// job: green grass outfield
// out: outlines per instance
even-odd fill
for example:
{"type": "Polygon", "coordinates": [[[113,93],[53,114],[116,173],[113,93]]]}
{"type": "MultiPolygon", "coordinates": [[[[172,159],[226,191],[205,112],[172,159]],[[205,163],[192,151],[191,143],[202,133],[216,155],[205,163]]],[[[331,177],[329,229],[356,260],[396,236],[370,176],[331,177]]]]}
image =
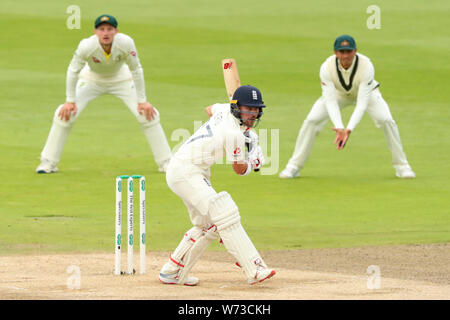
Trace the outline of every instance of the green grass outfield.
{"type": "MultiPolygon", "coordinates": [[[[226,101],[220,60],[229,56],[237,60],[242,81],[260,87],[267,107],[260,129],[280,129],[280,171],[290,157],[300,126],[320,92],[318,73],[320,65],[332,52],[332,45],[337,34],[348,33],[355,37],[360,51],[372,59],[383,94],[399,127],[404,148],[418,179],[405,181],[396,178],[383,135],[366,114],[352,136],[345,150],[337,153],[333,145],[334,134],[329,123],[317,139],[312,155],[300,178],[284,182],[274,175],[238,177],[229,166],[215,165],[211,182],[217,191],[227,190],[239,205],[243,224],[259,250],[450,242],[450,114],[449,65],[450,35],[448,20],[450,7],[449,1],[274,1],[268,0],[240,1],[108,1],[107,8],[94,1],[22,1],[2,0],[0,7],[0,226],[0,254],[64,252],[113,251],[114,215],[114,180],[116,175],[140,173],[146,176],[148,187],[147,200],[148,246],[149,250],[172,250],[191,225],[182,201],[169,190],[163,174],[158,173],[150,150],[137,122],[122,102],[109,95],[93,101],[79,118],[68,140],[57,175],[36,175],[35,169],[50,128],[54,109],[65,100],[65,71],[79,41],[91,35],[95,18],[104,12],[117,16],[120,31],[135,38],[145,74],[148,98],[161,111],[163,126],[172,148],[180,142],[170,140],[173,131],[183,127],[192,133],[194,122],[207,119],[203,109],[209,104],[226,101]],[[72,4],[80,5],[82,17],[81,30],[66,29],[66,8],[72,4]],[[368,30],[366,8],[373,3],[381,7],[381,30],[368,30]]],[[[346,123],[352,111],[351,107],[342,112],[346,123]]],[[[211,248],[223,250],[216,243],[211,248]]]]}

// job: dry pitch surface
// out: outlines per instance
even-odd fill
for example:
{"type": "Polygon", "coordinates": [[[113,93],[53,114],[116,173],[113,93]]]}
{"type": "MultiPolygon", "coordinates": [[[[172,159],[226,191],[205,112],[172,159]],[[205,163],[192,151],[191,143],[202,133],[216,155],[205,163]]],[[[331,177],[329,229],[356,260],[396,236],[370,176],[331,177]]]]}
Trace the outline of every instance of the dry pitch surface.
{"type": "MultiPolygon", "coordinates": [[[[381,247],[367,247],[344,249],[320,249],[261,252],[266,263],[276,269],[277,273],[274,277],[259,284],[251,286],[247,285],[242,272],[235,266],[232,257],[227,252],[207,251],[191,273],[200,278],[199,286],[193,287],[161,284],[157,278],[159,270],[168,257],[169,252],[147,252],[147,275],[113,276],[112,271],[114,258],[113,254],[78,254],[7,256],[0,257],[0,299],[211,299],[225,300],[242,299],[281,299],[285,300],[296,299],[450,299],[450,277],[449,272],[450,244],[434,244],[381,247]],[[380,288],[372,289],[376,284],[368,274],[366,269],[371,265],[379,266],[381,275],[380,288]],[[81,272],[79,289],[69,289],[68,285],[77,285],[72,281],[75,273],[70,273],[70,266],[77,266],[81,272]]],[[[135,266],[139,258],[135,253],[135,266]]]]}

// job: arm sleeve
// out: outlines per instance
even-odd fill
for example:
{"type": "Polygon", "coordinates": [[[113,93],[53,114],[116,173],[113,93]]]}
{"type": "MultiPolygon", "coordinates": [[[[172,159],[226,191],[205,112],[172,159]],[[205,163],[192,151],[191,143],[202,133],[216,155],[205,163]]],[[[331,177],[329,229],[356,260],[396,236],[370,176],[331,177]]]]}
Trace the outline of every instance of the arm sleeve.
{"type": "Polygon", "coordinates": [[[366,72],[360,85],[358,91],[356,106],[352,114],[348,124],[347,128],[353,131],[362,118],[365,111],[366,111],[371,93],[373,89],[372,85],[374,81],[374,68],[372,64],[373,63],[369,63],[367,67],[366,72]]]}
{"type": "Polygon", "coordinates": [[[142,103],[147,101],[145,90],[145,83],[143,69],[140,63],[136,48],[134,41],[130,38],[130,43],[127,54],[126,62],[131,72],[132,76],[136,89],[137,95],[137,99],[138,103],[142,103]]]}
{"type": "Polygon", "coordinates": [[[235,162],[245,162],[246,158],[245,153],[245,137],[241,132],[233,131],[234,132],[229,132],[224,136],[225,142],[225,147],[226,157],[228,161],[235,162]]]}
{"type": "Polygon", "coordinates": [[[212,105],[211,112],[213,114],[217,112],[221,107],[221,104],[219,103],[215,103],[217,104],[212,105]]]}
{"type": "Polygon", "coordinates": [[[86,62],[84,43],[85,42],[81,41],[71,61],[67,70],[66,79],[66,102],[75,102],[76,90],[76,85],[80,71],[85,66],[86,62]]]}
{"type": "Polygon", "coordinates": [[[327,63],[324,63],[320,69],[320,75],[322,91],[322,96],[324,97],[325,101],[326,108],[330,118],[335,127],[339,129],[345,129],[343,124],[339,106],[337,102],[337,96],[336,89],[330,77],[329,73],[327,69],[327,63]]]}

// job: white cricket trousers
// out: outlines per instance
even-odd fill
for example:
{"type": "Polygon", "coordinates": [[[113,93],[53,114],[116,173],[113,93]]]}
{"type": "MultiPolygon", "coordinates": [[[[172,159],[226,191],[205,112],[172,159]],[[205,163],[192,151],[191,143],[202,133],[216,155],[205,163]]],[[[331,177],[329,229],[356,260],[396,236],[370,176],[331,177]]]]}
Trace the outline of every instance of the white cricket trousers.
{"type": "Polygon", "coordinates": [[[41,160],[49,160],[57,164],[60,160],[65,143],[76,120],[88,104],[92,100],[102,95],[107,94],[113,95],[121,99],[135,116],[140,124],[154,156],[156,164],[161,167],[165,161],[169,160],[171,156],[171,151],[160,122],[160,116],[157,110],[157,115],[152,121],[148,121],[144,116],[139,114],[137,110],[138,105],[136,91],[133,80],[110,84],[101,84],[79,79],[76,88],[76,97],[75,102],[77,109],[76,115],[71,114],[69,121],[61,120],[58,115],[62,105],[57,108],[54,115],[52,127],[41,155],[41,160]]]}
{"type": "Polygon", "coordinates": [[[210,180],[210,170],[203,170],[197,166],[192,164],[188,161],[181,160],[175,157],[172,157],[167,168],[166,176],[166,180],[170,189],[183,200],[184,203],[188,210],[191,221],[194,226],[202,229],[205,228],[209,228],[212,224],[208,213],[209,209],[210,198],[218,194],[211,185],[210,180]]]}
{"type": "MultiPolygon", "coordinates": [[[[186,231],[182,239],[176,248],[171,254],[169,259],[166,264],[162,267],[161,272],[170,274],[178,271],[180,266],[184,267],[186,262],[184,260],[192,248],[196,247],[194,256],[197,260],[207,248],[211,242],[218,238],[217,228],[214,227],[209,215],[210,198],[217,194],[210,184],[210,169],[204,170],[193,164],[189,161],[179,159],[173,156],[168,165],[166,173],[166,180],[169,187],[175,194],[181,198],[188,211],[193,227],[186,231]]],[[[192,267],[193,263],[188,268],[192,267]]]]}
{"type": "MultiPolygon", "coordinates": [[[[374,122],[376,127],[382,129],[389,149],[392,155],[392,163],[395,168],[406,165],[409,165],[405,154],[402,145],[398,128],[391,114],[388,106],[381,94],[379,89],[375,89],[371,94],[366,112],[367,112],[374,122]]],[[[302,169],[308,159],[313,148],[315,138],[323,128],[328,121],[329,117],[326,109],[324,97],[320,97],[315,103],[307,117],[303,123],[298,135],[294,152],[288,163],[287,167],[298,169],[302,169]]],[[[355,102],[350,100],[338,96],[338,104],[341,109],[355,102]]]]}

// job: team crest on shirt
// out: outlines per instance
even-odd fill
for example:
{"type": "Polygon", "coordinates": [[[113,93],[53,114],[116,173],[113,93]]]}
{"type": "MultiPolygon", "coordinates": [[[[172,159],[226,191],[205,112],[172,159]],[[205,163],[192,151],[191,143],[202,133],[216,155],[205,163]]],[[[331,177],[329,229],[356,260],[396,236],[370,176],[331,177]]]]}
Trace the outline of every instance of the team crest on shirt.
{"type": "Polygon", "coordinates": [[[100,63],[101,61],[94,56],[92,56],[92,59],[94,63],[100,63]]]}
{"type": "Polygon", "coordinates": [[[233,155],[236,156],[236,157],[241,155],[241,150],[238,146],[233,152],[233,155]]]}
{"type": "Polygon", "coordinates": [[[136,56],[136,52],[135,51],[131,51],[130,54],[135,57],[136,56]]]}

